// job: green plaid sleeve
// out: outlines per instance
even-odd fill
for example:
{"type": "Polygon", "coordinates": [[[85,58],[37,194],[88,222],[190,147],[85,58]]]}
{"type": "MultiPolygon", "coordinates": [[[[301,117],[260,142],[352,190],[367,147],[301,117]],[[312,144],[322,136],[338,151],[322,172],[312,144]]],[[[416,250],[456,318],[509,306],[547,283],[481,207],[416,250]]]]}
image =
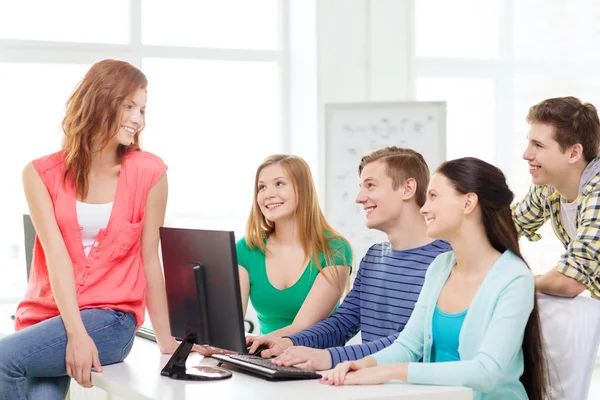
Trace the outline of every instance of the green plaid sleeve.
{"type": "Polygon", "coordinates": [[[573,278],[587,287],[593,297],[600,298],[600,285],[598,278],[600,271],[600,192],[596,191],[588,194],[581,204],[579,211],[577,236],[569,245],[566,252],[562,255],[557,267],[557,270],[565,275],[573,278]]]}
{"type": "Polygon", "coordinates": [[[549,193],[549,188],[546,186],[531,185],[528,194],[520,201],[511,205],[513,220],[519,236],[523,235],[530,241],[537,241],[541,239],[541,235],[535,232],[543,226],[546,221],[546,213],[544,204],[545,200],[549,193]]]}

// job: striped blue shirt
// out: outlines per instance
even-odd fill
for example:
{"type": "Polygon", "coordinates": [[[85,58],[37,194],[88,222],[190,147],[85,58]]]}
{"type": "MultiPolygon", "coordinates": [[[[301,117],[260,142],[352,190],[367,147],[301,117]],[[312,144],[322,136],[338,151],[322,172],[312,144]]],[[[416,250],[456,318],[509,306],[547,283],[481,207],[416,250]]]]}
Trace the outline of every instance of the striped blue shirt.
{"type": "Polygon", "coordinates": [[[409,319],[422,287],[427,269],[433,260],[440,254],[451,250],[450,245],[443,241],[435,241],[424,246],[408,250],[393,250],[389,242],[374,244],[362,259],[353,287],[337,310],[329,317],[308,328],[289,337],[295,345],[329,350],[332,360],[332,366],[346,360],[356,360],[376,352],[392,344],[409,319]],[[356,335],[361,330],[362,344],[350,346],[344,346],[347,341],[356,335]]]}

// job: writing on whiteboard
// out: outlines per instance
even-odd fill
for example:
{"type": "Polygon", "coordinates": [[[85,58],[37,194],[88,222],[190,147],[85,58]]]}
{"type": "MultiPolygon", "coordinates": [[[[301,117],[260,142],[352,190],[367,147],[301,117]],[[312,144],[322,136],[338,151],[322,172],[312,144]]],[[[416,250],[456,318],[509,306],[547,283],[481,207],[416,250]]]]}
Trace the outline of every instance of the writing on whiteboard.
{"type": "Polygon", "coordinates": [[[398,103],[364,103],[334,104],[326,106],[325,192],[326,204],[325,211],[329,222],[349,240],[355,249],[356,256],[359,260],[371,244],[386,240],[386,236],[380,232],[366,228],[366,218],[361,206],[354,202],[359,188],[358,166],[362,157],[377,149],[388,146],[394,146],[411,148],[421,153],[432,171],[445,159],[445,102],[400,102],[398,103]]]}

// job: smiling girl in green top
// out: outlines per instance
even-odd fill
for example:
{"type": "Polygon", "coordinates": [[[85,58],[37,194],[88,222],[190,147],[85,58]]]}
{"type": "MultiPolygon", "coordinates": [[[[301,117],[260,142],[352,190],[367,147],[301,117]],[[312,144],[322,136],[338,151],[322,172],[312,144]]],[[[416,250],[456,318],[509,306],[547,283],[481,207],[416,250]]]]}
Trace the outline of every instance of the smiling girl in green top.
{"type": "Polygon", "coordinates": [[[274,155],[267,158],[258,168],[256,173],[253,203],[244,238],[236,243],[243,308],[245,314],[249,297],[257,313],[261,334],[270,333],[279,336],[293,334],[329,316],[338,303],[347,284],[352,264],[352,253],[349,243],[329,225],[321,211],[309,166],[302,158],[290,155],[274,155]]]}

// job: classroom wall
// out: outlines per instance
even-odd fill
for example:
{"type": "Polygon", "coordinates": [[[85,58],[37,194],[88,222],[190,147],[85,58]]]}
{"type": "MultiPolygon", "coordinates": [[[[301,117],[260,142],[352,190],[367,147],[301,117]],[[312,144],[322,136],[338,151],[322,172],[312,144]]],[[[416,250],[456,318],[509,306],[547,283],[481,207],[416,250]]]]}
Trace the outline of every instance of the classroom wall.
{"type": "MultiPolygon", "coordinates": [[[[333,102],[389,101],[415,100],[416,64],[414,47],[415,39],[414,15],[415,0],[290,0],[289,14],[290,20],[290,64],[289,151],[304,157],[311,165],[323,204],[324,184],[323,155],[318,149],[324,146],[324,105],[333,102]]],[[[515,185],[515,177],[522,177],[521,171],[514,175],[513,168],[521,162],[521,150],[516,148],[514,142],[521,137],[512,125],[512,119],[499,118],[497,132],[505,132],[504,140],[495,140],[496,151],[502,157],[497,157],[496,164],[505,171],[510,184],[518,197],[522,196],[529,182],[524,185],[515,185]]],[[[538,273],[546,271],[553,266],[563,249],[548,225],[542,229],[544,245],[528,243],[525,239],[521,241],[522,250],[533,269],[538,273]]],[[[497,81],[499,92],[511,89],[511,84],[504,81],[497,81]]],[[[496,107],[512,108],[512,103],[499,101],[496,107]]],[[[504,117],[513,114],[502,109],[504,117]]],[[[566,95],[562,91],[555,95],[566,95]]]]}
{"type": "Polygon", "coordinates": [[[324,104],[333,102],[396,101],[408,100],[412,89],[410,43],[412,28],[411,14],[412,0],[291,0],[289,9],[290,23],[289,43],[290,53],[290,86],[289,151],[304,157],[311,166],[321,193],[323,180],[322,171],[323,161],[319,152],[324,140],[324,104]]]}

